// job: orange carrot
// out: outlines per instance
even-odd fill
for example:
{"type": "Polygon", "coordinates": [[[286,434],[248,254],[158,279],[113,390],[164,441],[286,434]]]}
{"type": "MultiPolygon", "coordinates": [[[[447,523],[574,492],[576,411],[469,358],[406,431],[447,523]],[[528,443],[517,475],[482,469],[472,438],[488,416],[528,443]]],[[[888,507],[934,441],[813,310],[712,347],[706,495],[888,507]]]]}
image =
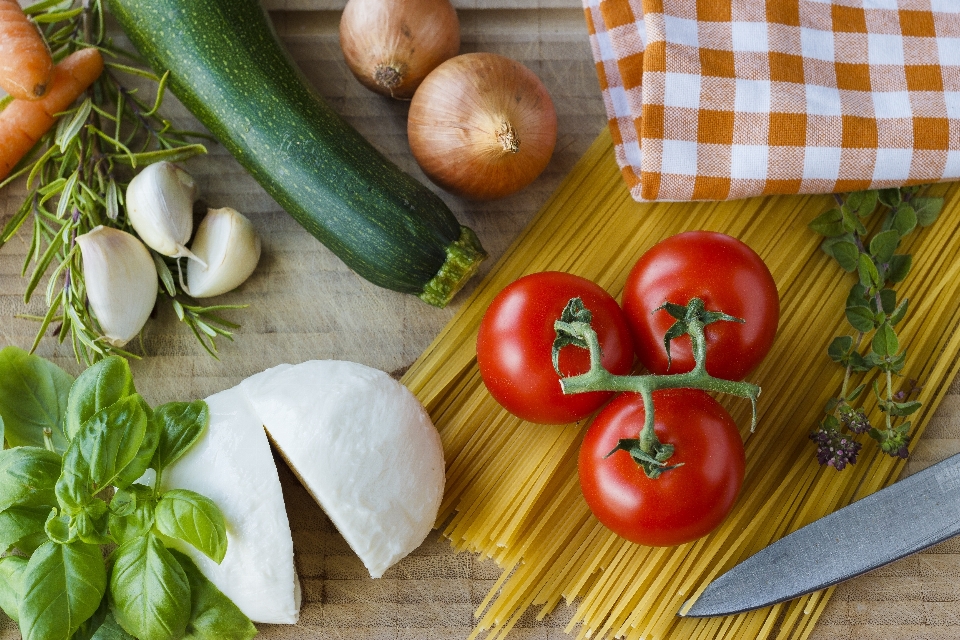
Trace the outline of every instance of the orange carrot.
{"type": "Polygon", "coordinates": [[[53,64],[50,52],[38,29],[24,14],[16,0],[0,0],[0,87],[16,99],[37,100],[45,94],[50,83],[53,64]]]}
{"type": "Polygon", "coordinates": [[[43,98],[33,101],[14,99],[0,113],[0,180],[4,179],[16,164],[56,122],[55,114],[65,111],[99,76],[103,69],[103,57],[96,48],[85,48],[71,54],[54,67],[49,90],[43,98]]]}

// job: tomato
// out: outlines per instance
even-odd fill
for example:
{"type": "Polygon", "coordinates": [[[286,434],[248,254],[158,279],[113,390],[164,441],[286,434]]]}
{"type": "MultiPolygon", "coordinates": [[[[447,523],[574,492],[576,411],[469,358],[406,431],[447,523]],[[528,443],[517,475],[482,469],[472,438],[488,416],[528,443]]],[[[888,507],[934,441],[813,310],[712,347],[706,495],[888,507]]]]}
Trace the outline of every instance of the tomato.
{"type": "Polygon", "coordinates": [[[744,473],[744,448],[735,423],[723,407],[703,391],[691,389],[654,391],[655,432],[661,443],[675,445],[667,465],[683,465],[664,471],[655,479],[649,478],[627,451],[620,450],[607,457],[621,439],[637,439],[644,424],[645,412],[640,394],[622,393],[597,415],[586,434],[579,455],[579,476],[583,494],[592,512],[607,527],[625,539],[645,545],[670,546],[685,543],[707,534],[720,524],[732,508],[742,484],[744,473]]]}
{"type": "MultiPolygon", "coordinates": [[[[593,316],[592,327],[596,331],[603,354],[601,362],[612,373],[620,375],[629,373],[633,360],[633,346],[626,320],[615,299],[595,283],[576,275],[559,272],[542,272],[525,276],[510,284],[496,296],[481,321],[477,343],[477,359],[482,378],[492,396],[510,412],[528,421],[549,424],[562,424],[582,419],[593,412],[612,396],[612,392],[594,392],[564,395],[552,361],[552,346],[556,337],[554,324],[571,298],[580,297],[593,316]]],[[[561,371],[568,377],[589,371],[589,350],[570,345],[561,349],[559,361],[561,371]]]]}
{"type": "Polygon", "coordinates": [[[720,311],[743,320],[744,324],[720,320],[708,325],[704,331],[707,342],[706,369],[712,376],[730,380],[741,380],[761,362],[773,343],[779,319],[779,300],[775,282],[764,262],[749,246],[734,238],[717,232],[691,231],[667,238],[642,255],[628,276],[623,295],[623,308],[629,321],[639,360],[653,373],[682,373],[692,370],[694,362],[689,335],[672,340],[670,351],[672,358],[669,368],[663,337],[676,320],[665,310],[653,311],[667,301],[683,306],[696,297],[703,300],[708,311],[720,311]]]}

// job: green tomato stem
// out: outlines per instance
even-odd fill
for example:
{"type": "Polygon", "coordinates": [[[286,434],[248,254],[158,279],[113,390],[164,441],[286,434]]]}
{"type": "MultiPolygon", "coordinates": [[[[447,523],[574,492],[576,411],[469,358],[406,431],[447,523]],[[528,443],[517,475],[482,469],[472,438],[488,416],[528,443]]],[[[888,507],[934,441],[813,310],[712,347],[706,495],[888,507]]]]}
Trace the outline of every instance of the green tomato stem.
{"type": "MultiPolygon", "coordinates": [[[[662,447],[654,431],[655,422],[653,392],[666,389],[689,388],[729,394],[751,400],[752,409],[751,431],[755,430],[757,419],[756,404],[760,389],[757,385],[743,381],[733,381],[713,377],[706,370],[707,345],[704,333],[705,322],[698,317],[703,311],[703,302],[694,298],[687,307],[690,312],[685,320],[692,343],[695,366],[690,372],[670,375],[653,374],[643,375],[614,375],[604,368],[601,362],[602,354],[597,334],[588,322],[572,322],[556,321],[554,326],[558,334],[565,333],[581,340],[590,351],[590,368],[586,373],[561,379],[560,383],[564,394],[572,394],[599,391],[630,392],[640,394],[644,404],[645,422],[639,438],[639,449],[652,458],[662,447]]],[[[667,466],[664,459],[658,463],[662,467],[667,466]]]]}

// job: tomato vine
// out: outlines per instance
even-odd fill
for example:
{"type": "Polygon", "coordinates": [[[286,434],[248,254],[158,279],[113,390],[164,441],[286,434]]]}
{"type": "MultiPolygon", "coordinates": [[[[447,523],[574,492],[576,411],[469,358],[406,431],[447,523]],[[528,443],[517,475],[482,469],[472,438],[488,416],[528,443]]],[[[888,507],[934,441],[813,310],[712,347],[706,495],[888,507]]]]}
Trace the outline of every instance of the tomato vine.
{"type": "Polygon", "coordinates": [[[606,370],[601,363],[601,348],[596,333],[591,326],[589,311],[577,297],[569,301],[561,317],[554,325],[557,335],[553,350],[555,360],[560,349],[571,344],[590,351],[590,369],[585,373],[560,379],[561,387],[565,395],[596,391],[634,392],[641,395],[644,407],[644,425],[637,439],[621,440],[610,455],[619,450],[625,450],[644,470],[648,477],[655,478],[673,467],[667,463],[675,450],[670,443],[661,443],[655,432],[655,416],[653,393],[660,390],[687,388],[731,394],[750,400],[753,408],[751,430],[756,426],[756,402],[761,388],[749,382],[726,380],[712,376],[706,371],[707,348],[704,328],[715,322],[743,322],[720,311],[706,309],[702,300],[694,298],[685,306],[667,302],[660,309],[666,310],[676,321],[664,338],[668,354],[670,342],[683,335],[690,335],[695,361],[693,371],[677,374],[615,375],[606,370]]]}

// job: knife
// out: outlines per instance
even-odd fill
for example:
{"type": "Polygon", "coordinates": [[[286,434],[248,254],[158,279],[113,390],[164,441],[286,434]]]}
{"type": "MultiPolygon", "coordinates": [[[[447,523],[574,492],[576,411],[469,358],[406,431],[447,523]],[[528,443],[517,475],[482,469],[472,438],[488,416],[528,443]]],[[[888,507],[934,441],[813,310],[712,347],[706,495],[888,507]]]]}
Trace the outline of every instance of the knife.
{"type": "Polygon", "coordinates": [[[684,603],[678,614],[685,617],[710,617],[736,614],[783,602],[833,585],[927,548],[960,533],[960,453],[813,522],[771,544],[710,583],[696,601],[684,603]]]}

